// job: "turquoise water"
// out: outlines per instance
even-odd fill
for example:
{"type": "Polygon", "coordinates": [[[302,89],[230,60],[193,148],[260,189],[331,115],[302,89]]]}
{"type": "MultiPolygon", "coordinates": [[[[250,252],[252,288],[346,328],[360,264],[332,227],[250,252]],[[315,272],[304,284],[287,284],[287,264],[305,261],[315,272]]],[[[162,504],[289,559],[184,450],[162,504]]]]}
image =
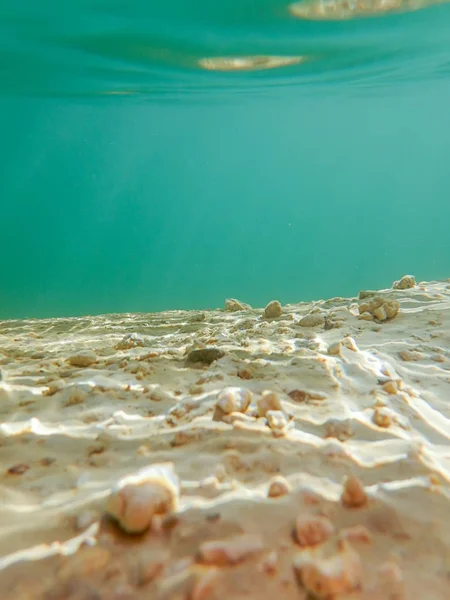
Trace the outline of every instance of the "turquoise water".
{"type": "Polygon", "coordinates": [[[223,306],[226,297],[235,297],[260,307],[273,298],[289,302],[356,293],[363,288],[386,287],[406,272],[427,280],[449,277],[450,253],[450,3],[417,11],[341,21],[311,21],[293,17],[288,3],[277,0],[183,1],[170,2],[110,0],[35,3],[6,1],[0,4],[0,109],[1,153],[0,318],[57,316],[223,306]],[[272,69],[221,71],[204,69],[201,60],[237,56],[294,57],[293,64],[272,69]]]}

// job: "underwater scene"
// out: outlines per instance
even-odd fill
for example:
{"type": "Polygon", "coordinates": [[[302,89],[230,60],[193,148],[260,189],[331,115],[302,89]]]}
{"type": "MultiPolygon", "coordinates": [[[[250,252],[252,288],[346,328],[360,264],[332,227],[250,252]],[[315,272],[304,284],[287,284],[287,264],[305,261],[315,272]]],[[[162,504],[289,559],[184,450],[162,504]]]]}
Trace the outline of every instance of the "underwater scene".
{"type": "Polygon", "coordinates": [[[0,599],[5,600],[429,600],[448,600],[450,579],[450,4],[447,0],[172,0],[77,0],[16,3],[6,0],[0,5],[1,249],[0,274],[0,599]]]}

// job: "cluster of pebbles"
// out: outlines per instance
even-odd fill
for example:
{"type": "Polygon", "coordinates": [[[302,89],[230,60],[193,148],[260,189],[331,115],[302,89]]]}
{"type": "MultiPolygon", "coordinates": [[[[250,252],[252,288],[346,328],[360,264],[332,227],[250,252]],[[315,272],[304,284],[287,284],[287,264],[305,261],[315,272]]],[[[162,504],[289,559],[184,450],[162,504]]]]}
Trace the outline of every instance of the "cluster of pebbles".
{"type": "Polygon", "coordinates": [[[387,290],[361,292],[357,299],[339,299],[289,306],[273,300],[262,311],[230,298],[222,311],[161,314],[0,323],[2,347],[0,390],[0,456],[5,468],[0,484],[0,597],[8,600],[105,599],[205,600],[232,599],[369,600],[443,599],[447,598],[450,549],[448,455],[450,440],[444,397],[450,386],[449,326],[450,284],[419,284],[408,274],[387,290]]]}

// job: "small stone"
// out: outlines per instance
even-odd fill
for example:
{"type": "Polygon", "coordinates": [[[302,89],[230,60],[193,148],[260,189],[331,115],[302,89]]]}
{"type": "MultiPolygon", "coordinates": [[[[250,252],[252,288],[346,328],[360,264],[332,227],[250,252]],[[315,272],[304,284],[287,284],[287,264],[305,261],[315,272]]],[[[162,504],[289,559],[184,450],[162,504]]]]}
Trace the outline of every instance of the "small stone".
{"type": "Polygon", "coordinates": [[[399,391],[397,382],[392,380],[385,382],[382,386],[383,390],[389,394],[391,395],[395,395],[399,391]]]}
{"type": "Polygon", "coordinates": [[[241,534],[226,540],[212,541],[204,542],[200,547],[199,552],[202,562],[213,565],[221,566],[238,564],[246,559],[250,556],[263,550],[264,546],[263,540],[261,536],[257,534],[241,534]]]}
{"type": "Polygon", "coordinates": [[[124,338],[117,344],[116,348],[119,350],[124,350],[133,348],[138,347],[143,347],[145,343],[142,336],[138,334],[133,332],[124,336],[124,338]]]}
{"type": "Polygon", "coordinates": [[[359,508],[364,506],[367,504],[368,500],[364,487],[358,478],[352,475],[346,479],[344,483],[344,487],[341,499],[342,504],[347,508],[359,508]]]}
{"type": "Polygon", "coordinates": [[[254,376],[252,372],[248,369],[240,369],[237,373],[238,377],[244,380],[250,380],[254,378],[254,376]]]}
{"type": "Polygon", "coordinates": [[[342,345],[346,347],[348,349],[354,352],[358,352],[359,350],[354,339],[352,337],[348,336],[341,340],[342,345]]]}
{"type": "Polygon", "coordinates": [[[341,356],[342,343],[338,342],[333,344],[329,346],[327,351],[328,355],[333,356],[341,356]]]}
{"type": "Polygon", "coordinates": [[[275,476],[271,481],[269,485],[268,494],[268,498],[276,498],[287,495],[290,492],[291,488],[288,481],[282,476],[275,476]]]}
{"type": "Polygon", "coordinates": [[[373,422],[378,426],[383,428],[387,428],[391,426],[392,422],[391,416],[382,409],[376,408],[373,414],[373,422]]]}
{"type": "Polygon", "coordinates": [[[81,351],[76,354],[69,357],[68,361],[70,365],[81,368],[85,368],[91,366],[97,362],[97,356],[93,351],[87,350],[85,351],[81,351]]]}
{"type": "Polygon", "coordinates": [[[114,518],[126,533],[142,533],[150,527],[154,515],[164,515],[174,511],[177,505],[180,492],[179,481],[171,465],[164,464],[162,465],[155,465],[145,468],[130,476],[123,478],[117,483],[107,501],[106,510],[107,514],[114,518]]]}
{"type": "Polygon", "coordinates": [[[378,296],[374,296],[359,304],[359,314],[369,313],[380,321],[385,321],[393,318],[399,313],[400,304],[397,300],[378,296]]]}
{"type": "Polygon", "coordinates": [[[288,393],[290,398],[296,402],[306,402],[312,400],[317,400],[321,401],[326,399],[327,395],[321,392],[315,391],[308,391],[296,389],[288,393]]]}
{"type": "Polygon", "coordinates": [[[272,301],[268,304],[267,305],[264,310],[264,318],[268,319],[272,319],[280,317],[282,314],[282,309],[281,305],[279,301],[273,300],[275,301],[272,301]]]}
{"type": "Polygon", "coordinates": [[[402,360],[406,362],[414,362],[423,359],[423,355],[419,352],[406,350],[404,351],[399,352],[399,355],[402,360]]]}
{"type": "Polygon", "coordinates": [[[225,353],[217,348],[206,348],[202,349],[191,350],[187,356],[187,363],[191,364],[204,365],[210,366],[209,365],[225,356],[225,353]]]}
{"type": "Polygon", "coordinates": [[[416,286],[416,281],[414,276],[410,275],[404,275],[400,280],[396,281],[392,284],[394,289],[403,290],[410,289],[416,286]]]}
{"type": "Polygon", "coordinates": [[[237,299],[231,298],[230,299],[226,299],[225,306],[225,311],[230,312],[234,312],[246,310],[251,308],[250,305],[243,303],[237,299]]]}
{"type": "Polygon", "coordinates": [[[270,410],[275,411],[282,411],[283,409],[280,398],[275,392],[267,391],[263,391],[262,395],[258,398],[257,403],[257,413],[259,417],[265,417],[267,412],[270,410]]]}
{"type": "Polygon", "coordinates": [[[286,434],[289,422],[285,414],[280,410],[268,410],[266,414],[267,424],[272,431],[275,437],[280,437],[286,434]]]}
{"type": "Polygon", "coordinates": [[[323,326],[325,323],[325,318],[323,315],[319,314],[309,314],[304,317],[299,321],[299,325],[303,327],[310,327],[323,326]]]}
{"type": "Polygon", "coordinates": [[[9,468],[7,472],[10,474],[15,475],[21,475],[28,471],[30,467],[27,464],[23,463],[19,463],[9,468]]]}
{"type": "Polygon", "coordinates": [[[329,599],[348,594],[361,588],[363,574],[361,561],[359,556],[351,547],[348,543],[342,541],[342,546],[340,552],[328,558],[321,558],[317,556],[307,556],[300,555],[294,562],[294,567],[305,589],[317,599],[329,599]]]}
{"type": "Polygon", "coordinates": [[[446,362],[446,358],[442,355],[440,354],[434,354],[430,356],[430,359],[438,363],[442,363],[446,362]]]}
{"type": "Polygon", "coordinates": [[[321,516],[302,516],[297,518],[295,526],[295,537],[300,546],[307,547],[316,546],[326,541],[334,535],[334,527],[331,521],[327,517],[321,516]]]}
{"type": "Polygon", "coordinates": [[[236,387],[228,387],[221,391],[218,396],[217,405],[224,413],[228,414],[234,412],[245,412],[250,404],[252,399],[252,395],[251,391],[244,388],[236,387]]]}

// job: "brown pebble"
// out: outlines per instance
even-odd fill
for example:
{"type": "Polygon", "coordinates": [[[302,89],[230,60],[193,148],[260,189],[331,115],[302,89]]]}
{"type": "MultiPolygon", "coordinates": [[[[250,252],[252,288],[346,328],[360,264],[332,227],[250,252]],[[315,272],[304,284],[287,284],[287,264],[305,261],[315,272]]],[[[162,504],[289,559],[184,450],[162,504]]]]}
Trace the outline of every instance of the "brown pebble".
{"type": "Polygon", "coordinates": [[[306,547],[319,545],[329,539],[334,533],[334,527],[331,521],[327,517],[321,516],[301,516],[297,518],[295,526],[295,537],[300,546],[306,547]]]}
{"type": "Polygon", "coordinates": [[[357,552],[347,543],[343,541],[340,551],[336,554],[328,558],[321,558],[314,555],[305,557],[301,554],[294,562],[294,567],[304,588],[317,599],[330,600],[341,595],[346,595],[361,588],[363,575],[361,561],[357,552]]]}
{"type": "Polygon", "coordinates": [[[10,474],[17,475],[21,475],[25,473],[25,472],[29,470],[29,465],[23,463],[19,463],[9,468],[7,472],[10,474]]]}
{"type": "Polygon", "coordinates": [[[247,369],[240,369],[237,374],[239,378],[243,379],[244,380],[250,380],[254,378],[254,377],[251,371],[247,369]]]}
{"type": "Polygon", "coordinates": [[[272,301],[268,304],[267,305],[264,310],[264,318],[268,319],[272,319],[280,317],[282,314],[282,309],[281,305],[279,301],[273,300],[275,301],[272,301]]]}
{"type": "Polygon", "coordinates": [[[381,408],[377,408],[374,410],[373,417],[373,422],[379,427],[386,428],[390,427],[392,423],[392,419],[390,415],[387,413],[381,408]]]}
{"type": "Polygon", "coordinates": [[[403,351],[399,352],[399,355],[402,360],[406,362],[412,362],[421,360],[424,356],[419,352],[415,351],[411,351],[405,350],[407,351],[403,351]]]}
{"type": "Polygon", "coordinates": [[[97,362],[97,355],[92,351],[88,350],[86,351],[82,351],[76,354],[69,357],[68,361],[70,365],[80,368],[85,368],[90,366],[97,362]]]}
{"type": "Polygon", "coordinates": [[[325,400],[327,397],[327,395],[321,392],[312,391],[308,391],[296,389],[288,393],[290,398],[296,402],[306,402],[310,400],[325,400]]]}
{"type": "Polygon", "coordinates": [[[342,503],[345,507],[350,508],[358,508],[362,507],[366,505],[368,500],[364,487],[359,479],[355,476],[351,474],[344,483],[344,487],[341,498],[342,503]]]}
{"type": "Polygon", "coordinates": [[[208,366],[225,356],[225,353],[217,348],[206,348],[193,350],[187,355],[186,361],[189,364],[205,365],[208,366]]]}

